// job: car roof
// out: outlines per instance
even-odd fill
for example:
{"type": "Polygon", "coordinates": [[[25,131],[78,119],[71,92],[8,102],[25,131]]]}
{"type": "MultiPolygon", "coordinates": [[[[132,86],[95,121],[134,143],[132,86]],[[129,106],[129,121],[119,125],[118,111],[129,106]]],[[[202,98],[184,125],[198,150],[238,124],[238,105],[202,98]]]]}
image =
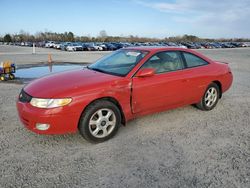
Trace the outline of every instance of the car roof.
{"type": "Polygon", "coordinates": [[[181,51],[191,53],[201,58],[210,63],[213,62],[211,59],[196,51],[190,49],[178,47],[174,47],[168,46],[169,47],[163,46],[140,46],[136,47],[127,47],[122,49],[127,49],[143,51],[147,51],[151,53],[155,53],[165,51],[181,51]]]}
{"type": "Polygon", "coordinates": [[[127,49],[136,50],[148,51],[153,52],[158,51],[173,50],[188,51],[185,49],[180,47],[170,46],[165,47],[167,46],[139,46],[137,47],[127,47],[123,49],[127,49]]]}

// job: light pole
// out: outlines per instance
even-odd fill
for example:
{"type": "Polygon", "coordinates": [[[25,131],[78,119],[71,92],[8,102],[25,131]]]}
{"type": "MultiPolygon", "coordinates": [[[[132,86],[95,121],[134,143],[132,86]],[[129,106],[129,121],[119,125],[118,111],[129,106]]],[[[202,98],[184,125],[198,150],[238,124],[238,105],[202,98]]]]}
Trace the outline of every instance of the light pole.
{"type": "Polygon", "coordinates": [[[32,54],[33,54],[37,53],[35,51],[35,43],[33,43],[33,47],[32,54]]]}

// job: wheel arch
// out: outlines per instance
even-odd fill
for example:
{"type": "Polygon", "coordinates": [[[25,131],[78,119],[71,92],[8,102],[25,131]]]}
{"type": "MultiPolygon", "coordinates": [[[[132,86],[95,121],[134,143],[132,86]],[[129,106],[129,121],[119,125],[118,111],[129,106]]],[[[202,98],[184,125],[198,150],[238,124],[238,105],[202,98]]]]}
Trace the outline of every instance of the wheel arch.
{"type": "MultiPolygon", "coordinates": [[[[87,107],[96,102],[102,100],[110,101],[111,102],[117,106],[121,114],[121,123],[124,125],[126,125],[126,118],[123,111],[121,106],[117,99],[113,98],[115,97],[110,97],[106,96],[108,97],[103,97],[95,99],[92,101],[87,105],[86,105],[81,114],[82,117],[82,115],[85,111],[87,107]]],[[[79,121],[80,123],[80,118],[79,121]]]]}
{"type": "Polygon", "coordinates": [[[219,98],[223,97],[222,96],[222,85],[220,81],[216,80],[212,81],[212,83],[215,83],[219,88],[219,98]]]}

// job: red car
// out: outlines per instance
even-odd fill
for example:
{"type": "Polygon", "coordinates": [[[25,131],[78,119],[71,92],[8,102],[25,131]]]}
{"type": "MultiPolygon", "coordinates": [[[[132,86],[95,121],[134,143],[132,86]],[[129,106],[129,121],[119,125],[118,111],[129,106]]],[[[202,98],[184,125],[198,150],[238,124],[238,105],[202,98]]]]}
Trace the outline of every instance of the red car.
{"type": "Polygon", "coordinates": [[[23,88],[19,96],[17,103],[17,107],[20,119],[27,128],[38,134],[60,134],[76,132],[78,130],[85,139],[94,142],[102,142],[114,136],[121,124],[125,124],[127,121],[140,116],[186,105],[195,104],[199,109],[207,111],[213,109],[224,92],[230,88],[233,78],[232,73],[227,63],[216,62],[192,50],[180,48],[154,47],[135,47],[122,49],[102,58],[95,63],[81,70],[68,71],[61,73],[48,76],[35,80],[23,88]]]}

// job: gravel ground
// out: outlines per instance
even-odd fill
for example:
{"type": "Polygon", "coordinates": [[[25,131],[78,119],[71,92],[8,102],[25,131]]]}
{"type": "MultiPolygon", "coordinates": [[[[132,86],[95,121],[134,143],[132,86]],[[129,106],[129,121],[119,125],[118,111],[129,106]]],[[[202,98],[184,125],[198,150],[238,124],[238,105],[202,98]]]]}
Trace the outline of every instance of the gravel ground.
{"type": "Polygon", "coordinates": [[[91,144],[87,142],[78,134],[54,136],[37,135],[25,129],[18,119],[15,104],[16,97],[23,85],[0,83],[0,187],[112,187],[224,187],[228,188],[235,187],[250,188],[250,60],[250,48],[242,49],[200,50],[206,55],[214,59],[229,62],[234,74],[234,82],[232,87],[222,98],[215,109],[209,112],[204,112],[190,106],[143,117],[129,122],[126,127],[122,127],[114,138],[104,143],[96,144],[91,144]]]}

